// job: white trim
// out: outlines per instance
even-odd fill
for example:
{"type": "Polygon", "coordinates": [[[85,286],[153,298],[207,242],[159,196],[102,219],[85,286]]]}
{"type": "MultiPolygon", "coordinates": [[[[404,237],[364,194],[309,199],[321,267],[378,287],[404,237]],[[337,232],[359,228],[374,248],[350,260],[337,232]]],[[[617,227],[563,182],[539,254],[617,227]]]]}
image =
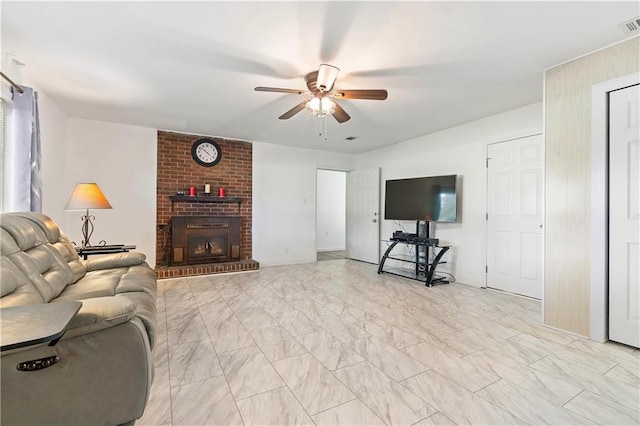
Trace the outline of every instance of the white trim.
{"type": "Polygon", "coordinates": [[[545,325],[545,301],[546,279],[546,232],[547,228],[546,223],[546,182],[547,184],[546,161],[547,152],[546,145],[546,78],[546,69],[543,73],[543,84],[542,93],[543,101],[542,105],[543,109],[542,114],[542,134],[544,150],[543,180],[544,184],[542,189],[543,193],[542,195],[544,206],[542,213],[543,235],[543,258],[542,256],[543,269],[541,301],[541,323],[545,325]]]}
{"type": "Polygon", "coordinates": [[[596,84],[592,86],[592,131],[591,154],[591,218],[590,305],[590,339],[599,342],[604,342],[608,340],[608,198],[608,96],[609,92],[634,85],[640,84],[640,73],[634,73],[622,77],[596,84]]]}
{"type": "Polygon", "coordinates": [[[635,38],[640,38],[640,35],[633,35],[624,39],[594,50],[578,56],[574,58],[566,60],[562,62],[544,69],[542,70],[545,74],[547,71],[566,64],[591,55],[600,51],[607,49],[611,47],[628,41],[635,38]]]}

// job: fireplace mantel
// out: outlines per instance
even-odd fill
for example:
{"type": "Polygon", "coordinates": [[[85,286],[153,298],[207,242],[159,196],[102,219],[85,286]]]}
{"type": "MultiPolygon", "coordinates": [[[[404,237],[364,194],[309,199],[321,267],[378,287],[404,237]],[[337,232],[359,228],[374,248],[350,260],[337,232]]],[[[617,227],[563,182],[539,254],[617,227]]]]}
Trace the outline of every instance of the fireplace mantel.
{"type": "Polygon", "coordinates": [[[171,211],[174,211],[174,202],[191,203],[218,203],[223,204],[236,203],[239,210],[243,200],[242,198],[230,197],[204,196],[203,195],[197,196],[173,195],[169,197],[171,201],[171,211]]]}

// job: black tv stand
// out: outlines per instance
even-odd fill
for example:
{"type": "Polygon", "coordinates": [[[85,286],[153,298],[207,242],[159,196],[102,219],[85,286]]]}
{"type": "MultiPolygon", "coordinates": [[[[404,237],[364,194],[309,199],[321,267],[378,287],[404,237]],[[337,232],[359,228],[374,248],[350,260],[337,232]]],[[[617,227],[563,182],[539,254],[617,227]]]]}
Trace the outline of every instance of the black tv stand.
{"type": "Polygon", "coordinates": [[[420,228],[421,221],[416,221],[416,234],[401,232],[395,232],[390,241],[391,243],[383,255],[378,268],[378,274],[386,273],[425,282],[425,285],[431,287],[438,284],[446,284],[449,282],[443,277],[435,276],[435,270],[438,264],[447,263],[440,260],[449,249],[449,246],[439,246],[439,239],[430,238],[429,233],[429,221],[425,222],[426,232],[421,235],[420,228]],[[393,249],[399,244],[411,245],[415,247],[415,251],[414,255],[392,254],[393,249]],[[385,262],[388,259],[414,264],[413,269],[403,268],[390,268],[384,270],[385,262]],[[429,262],[429,257],[427,251],[430,249],[438,250],[432,262],[429,262]],[[425,248],[425,256],[421,259],[420,252],[420,247],[425,248]]]}

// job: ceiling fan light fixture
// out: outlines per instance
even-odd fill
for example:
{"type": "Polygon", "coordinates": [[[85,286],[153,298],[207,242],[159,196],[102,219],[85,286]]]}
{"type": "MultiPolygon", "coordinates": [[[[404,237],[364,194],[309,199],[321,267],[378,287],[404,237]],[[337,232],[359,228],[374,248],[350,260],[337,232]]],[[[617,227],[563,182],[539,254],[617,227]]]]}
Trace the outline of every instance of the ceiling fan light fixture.
{"type": "MultiPolygon", "coordinates": [[[[326,136],[327,116],[331,115],[338,123],[344,123],[350,120],[350,116],[334,99],[386,100],[388,95],[387,91],[383,89],[362,89],[334,90],[334,86],[340,68],[326,64],[321,64],[318,70],[307,73],[304,77],[308,91],[301,90],[259,86],[254,89],[258,91],[299,94],[305,94],[304,100],[277,118],[284,120],[290,119],[304,109],[317,117],[321,118],[320,123],[324,128],[325,140],[326,136]]],[[[324,134],[321,129],[320,135],[324,134]]]]}
{"type": "Polygon", "coordinates": [[[316,96],[307,102],[306,107],[311,113],[320,117],[333,113],[335,107],[335,103],[330,99],[326,97],[318,97],[316,96]]]}
{"type": "Polygon", "coordinates": [[[325,64],[321,64],[318,71],[318,75],[316,85],[321,91],[325,92],[329,92],[332,90],[338,74],[340,70],[336,67],[331,65],[325,64]]]}

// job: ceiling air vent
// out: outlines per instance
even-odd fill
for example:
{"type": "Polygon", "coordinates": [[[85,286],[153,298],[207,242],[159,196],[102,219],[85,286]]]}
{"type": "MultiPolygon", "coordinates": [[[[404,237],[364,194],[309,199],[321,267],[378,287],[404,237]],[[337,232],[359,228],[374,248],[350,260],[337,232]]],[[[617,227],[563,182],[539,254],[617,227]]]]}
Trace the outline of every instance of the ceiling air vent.
{"type": "Polygon", "coordinates": [[[636,18],[630,20],[623,23],[619,24],[619,26],[625,33],[630,34],[635,34],[640,33],[640,17],[636,17],[636,18]]]}

